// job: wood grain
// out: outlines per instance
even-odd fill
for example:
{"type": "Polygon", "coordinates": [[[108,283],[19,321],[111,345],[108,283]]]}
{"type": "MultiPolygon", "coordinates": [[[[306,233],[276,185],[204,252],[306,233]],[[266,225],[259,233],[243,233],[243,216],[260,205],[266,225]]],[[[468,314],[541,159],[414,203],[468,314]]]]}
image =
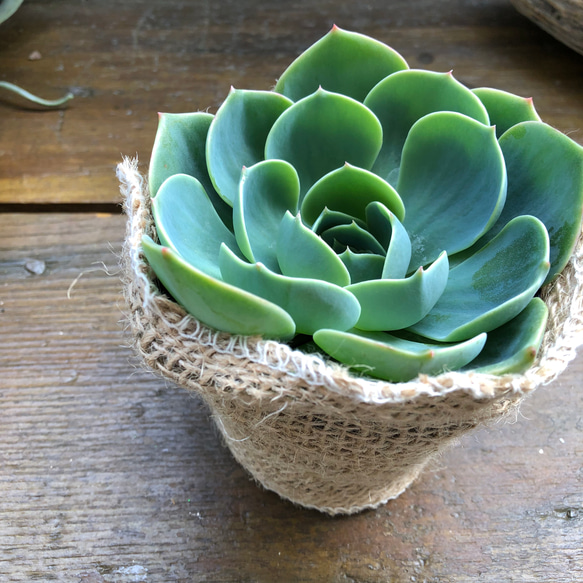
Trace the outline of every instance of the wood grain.
{"type": "Polygon", "coordinates": [[[111,203],[120,200],[113,172],[122,155],[138,155],[145,166],[149,157],[157,124],[156,111],[184,112],[209,108],[213,112],[226,96],[231,85],[242,88],[268,89],[295,56],[324,34],[333,23],[377,37],[400,51],[413,66],[441,71],[454,70],[455,76],[470,86],[492,86],[533,97],[542,117],[583,144],[583,60],[516,12],[506,0],[462,0],[371,1],[361,6],[349,0],[247,1],[224,0],[214,3],[207,0],[153,2],[144,0],[85,2],[77,0],[27,0],[19,11],[0,28],[0,79],[14,82],[50,99],[72,90],[76,97],[67,109],[59,111],[33,111],[19,108],[6,94],[0,94],[0,203],[111,203]],[[41,60],[28,60],[34,50],[41,54],[41,60]]]}
{"type": "Polygon", "coordinates": [[[145,582],[396,582],[451,582],[552,581],[558,583],[583,580],[583,393],[581,389],[582,357],[556,383],[535,391],[513,423],[497,424],[464,438],[398,499],[377,510],[346,518],[332,518],[298,508],[255,486],[222,445],[202,403],[137,367],[123,332],[117,258],[125,226],[120,215],[52,214],[0,214],[0,325],[3,349],[0,353],[0,581],[145,582]]]}
{"type": "Polygon", "coordinates": [[[291,60],[334,24],[378,37],[400,51],[413,67],[450,71],[471,87],[489,85],[533,97],[542,117],[583,145],[583,59],[518,14],[506,0],[381,1],[317,0],[276,1],[142,0],[88,2],[81,0],[27,0],[15,16],[0,27],[0,77],[51,99],[70,89],[77,97],[62,111],[35,111],[0,93],[0,211],[22,206],[23,213],[0,213],[0,582],[61,581],[79,583],[189,582],[498,583],[505,581],[569,583],[583,579],[583,356],[557,382],[537,390],[524,404],[515,421],[481,429],[447,452],[402,496],[379,509],[347,518],[332,518],[294,507],[256,486],[223,447],[205,406],[138,367],[124,334],[117,258],[124,232],[123,216],[90,212],[119,201],[114,168],[123,155],[139,155],[145,170],[160,111],[216,110],[231,86],[267,89],[291,60]],[[33,51],[40,51],[41,60],[28,60],[33,51]]]}

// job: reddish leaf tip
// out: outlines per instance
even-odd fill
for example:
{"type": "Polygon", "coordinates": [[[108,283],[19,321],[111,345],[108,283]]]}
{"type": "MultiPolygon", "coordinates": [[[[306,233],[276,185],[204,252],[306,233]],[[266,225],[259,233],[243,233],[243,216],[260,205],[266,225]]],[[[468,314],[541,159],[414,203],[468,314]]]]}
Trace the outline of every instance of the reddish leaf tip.
{"type": "Polygon", "coordinates": [[[332,33],[337,32],[339,32],[341,29],[335,24],[333,24],[331,31],[332,33]]]}

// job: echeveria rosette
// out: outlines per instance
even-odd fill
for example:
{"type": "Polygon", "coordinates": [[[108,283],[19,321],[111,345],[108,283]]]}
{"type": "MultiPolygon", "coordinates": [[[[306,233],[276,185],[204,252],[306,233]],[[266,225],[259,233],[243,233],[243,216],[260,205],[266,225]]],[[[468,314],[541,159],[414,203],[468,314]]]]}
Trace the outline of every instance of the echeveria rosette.
{"type": "Polygon", "coordinates": [[[344,364],[378,378],[401,383],[419,375],[458,369],[500,374],[522,372],[532,364],[543,336],[547,315],[545,303],[535,297],[542,284],[554,280],[567,263],[579,234],[583,207],[583,147],[541,121],[530,100],[490,88],[469,90],[448,73],[412,70],[397,52],[374,39],[335,27],[289,66],[272,91],[232,90],[216,113],[161,114],[149,172],[152,208],[160,244],[145,236],[142,244],[146,257],[163,285],[189,312],[207,325],[229,333],[308,342],[312,338],[319,348],[344,364]]]}

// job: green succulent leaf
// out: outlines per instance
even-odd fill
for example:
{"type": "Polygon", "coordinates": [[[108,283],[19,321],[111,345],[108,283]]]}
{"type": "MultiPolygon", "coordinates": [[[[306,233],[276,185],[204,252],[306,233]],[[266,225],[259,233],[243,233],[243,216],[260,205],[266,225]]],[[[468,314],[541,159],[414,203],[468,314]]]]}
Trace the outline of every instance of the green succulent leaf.
{"type": "Polygon", "coordinates": [[[451,73],[439,73],[421,70],[407,70],[394,73],[381,81],[371,90],[364,102],[379,119],[383,128],[383,145],[372,171],[395,184],[396,176],[401,160],[401,155],[408,133],[416,121],[430,113],[442,111],[449,111],[462,113],[484,124],[489,124],[488,114],[482,102],[466,87],[455,79],[451,73]]]}
{"type": "Polygon", "coordinates": [[[366,209],[369,203],[377,201],[383,204],[402,220],[405,215],[405,208],[397,191],[385,181],[375,174],[365,169],[347,163],[342,166],[328,173],[321,178],[308,190],[301,204],[302,217],[308,224],[312,224],[320,215],[325,208],[341,212],[364,221],[366,220],[366,209]]]}
{"type": "Polygon", "coordinates": [[[183,259],[210,276],[220,278],[218,263],[220,247],[223,242],[238,253],[237,243],[233,234],[222,222],[201,183],[192,176],[184,174],[176,174],[167,179],[159,189],[157,195],[152,202],[152,210],[159,238],[162,243],[177,252],[183,259]]]}
{"type": "Polygon", "coordinates": [[[376,279],[381,279],[383,268],[385,264],[385,259],[382,255],[367,253],[355,253],[348,248],[338,256],[349,271],[351,284],[358,283],[364,281],[376,279]]]}
{"type": "Polygon", "coordinates": [[[583,209],[583,148],[565,135],[548,125],[540,122],[524,122],[514,126],[500,138],[500,145],[505,158],[509,181],[507,200],[499,220],[487,234],[484,240],[491,239],[510,219],[523,214],[530,214],[540,219],[545,225],[549,234],[551,268],[545,282],[551,281],[563,270],[573,250],[580,232],[583,209]]]}
{"type": "Polygon", "coordinates": [[[176,174],[186,174],[194,177],[199,180],[221,219],[228,227],[232,227],[232,208],[224,202],[215,190],[208,173],[205,150],[208,130],[214,117],[210,113],[196,112],[197,113],[177,114],[160,113],[158,127],[150,161],[149,174],[149,186],[151,197],[156,197],[159,189],[166,179],[176,174]]]}
{"type": "Polygon", "coordinates": [[[290,277],[319,279],[343,287],[350,284],[350,274],[342,261],[329,245],[311,230],[303,224],[299,214],[295,217],[288,211],[281,222],[277,239],[277,258],[282,274],[290,277]]]}
{"type": "Polygon", "coordinates": [[[410,328],[413,332],[438,341],[453,342],[467,339],[482,332],[489,332],[511,320],[523,310],[540,287],[549,270],[549,242],[547,232],[542,222],[531,216],[520,216],[509,222],[500,233],[478,252],[451,270],[445,291],[435,306],[424,319],[410,328]]]}
{"type": "Polygon", "coordinates": [[[506,324],[490,332],[484,348],[477,358],[467,365],[466,369],[482,373],[499,375],[524,373],[533,364],[538,350],[542,342],[546,326],[548,314],[548,309],[545,303],[539,298],[533,298],[523,311],[517,316],[506,324]]]}
{"type": "Polygon", "coordinates": [[[444,251],[439,258],[427,269],[420,268],[412,275],[405,279],[383,279],[364,281],[360,283],[351,284],[346,289],[355,295],[361,306],[361,314],[356,326],[360,330],[374,331],[395,330],[406,328],[423,319],[435,305],[446,287],[448,279],[448,262],[447,255],[444,251]]]}
{"type": "Polygon", "coordinates": [[[373,235],[353,221],[350,225],[345,224],[332,227],[321,234],[321,238],[333,248],[343,251],[348,247],[356,252],[369,253],[375,253],[384,256],[385,250],[373,235]]]}
{"type": "Polygon", "coordinates": [[[159,279],[171,295],[191,314],[202,322],[212,327],[232,334],[255,335],[284,340],[293,337],[295,330],[295,325],[291,317],[280,307],[264,299],[212,277],[189,264],[171,249],[157,244],[149,237],[144,236],[142,243],[144,254],[159,279]]]}
{"type": "Polygon", "coordinates": [[[338,211],[327,209],[329,208],[324,208],[319,216],[313,224],[311,228],[316,234],[320,235],[329,228],[341,225],[348,225],[354,222],[365,230],[368,227],[365,221],[354,217],[348,214],[338,211]]]}
{"type": "Polygon", "coordinates": [[[354,329],[347,332],[324,329],[314,333],[314,340],[317,345],[338,361],[356,370],[377,378],[394,382],[406,382],[421,374],[436,375],[446,371],[458,369],[474,359],[483,347],[486,340],[486,334],[481,334],[476,337],[459,344],[428,344],[413,342],[382,332],[364,332],[354,329]]]}
{"type": "Polygon", "coordinates": [[[274,122],[293,103],[283,96],[270,91],[237,90],[233,88],[217,112],[209,129],[206,147],[206,154],[209,173],[216,189],[220,196],[231,205],[236,197],[242,168],[251,166],[263,160],[266,138],[274,122]]]}
{"type": "Polygon", "coordinates": [[[411,256],[411,245],[409,237],[404,227],[397,217],[392,213],[381,203],[376,201],[369,204],[366,209],[367,223],[370,231],[386,250],[386,256],[381,277],[385,279],[400,279],[406,275],[411,256]]]}
{"type": "Polygon", "coordinates": [[[506,196],[506,173],[504,159],[492,128],[462,114],[450,112],[440,112],[427,115],[416,122],[409,132],[404,148],[397,189],[407,210],[404,223],[412,242],[412,255],[410,270],[431,262],[444,250],[452,254],[467,248],[489,229],[499,216],[506,196]]]}
{"type": "MultiPolygon", "coordinates": [[[[379,122],[372,112],[359,102],[345,96],[320,89],[292,105],[277,119],[267,137],[264,156],[268,159],[282,159],[291,163],[296,169],[300,178],[301,198],[324,175],[348,163],[366,169],[371,167],[380,149],[382,142],[382,129],[379,122]]],[[[318,215],[308,219],[302,209],[302,215],[306,221],[314,221],[318,215]]]]}
{"type": "Polygon", "coordinates": [[[488,112],[491,124],[496,126],[496,131],[498,138],[511,127],[516,124],[525,121],[541,121],[539,116],[534,107],[532,98],[524,98],[508,92],[492,88],[477,88],[472,90],[475,95],[482,101],[488,112]]]}
{"type": "Polygon", "coordinates": [[[278,305],[291,315],[295,323],[297,332],[303,334],[312,334],[317,330],[324,327],[344,330],[352,327],[358,319],[360,312],[360,305],[354,296],[345,289],[330,283],[319,280],[289,277],[272,272],[261,263],[251,264],[242,261],[226,246],[222,246],[219,262],[223,279],[231,284],[263,298],[278,305]]]}
{"type": "Polygon", "coordinates": [[[297,212],[299,196],[299,179],[293,166],[283,160],[267,160],[256,164],[249,168],[244,168],[233,210],[234,231],[237,242],[244,256],[251,262],[263,262],[270,270],[279,271],[276,248],[278,233],[282,219],[287,211],[297,212]]]}
{"type": "Polygon", "coordinates": [[[176,174],[187,174],[195,177],[205,186],[205,179],[210,185],[210,180],[206,166],[205,147],[209,127],[213,119],[213,115],[202,112],[179,114],[159,113],[158,127],[150,160],[149,173],[149,188],[152,199],[156,196],[159,188],[166,179],[176,174]]]}
{"type": "Polygon", "coordinates": [[[343,30],[335,26],[331,31],[298,57],[281,76],[276,85],[275,90],[295,101],[303,98],[317,90],[320,86],[329,91],[343,94],[358,100],[362,101],[373,86],[382,79],[393,72],[408,68],[406,61],[396,51],[384,44],[360,34],[343,30]]]}

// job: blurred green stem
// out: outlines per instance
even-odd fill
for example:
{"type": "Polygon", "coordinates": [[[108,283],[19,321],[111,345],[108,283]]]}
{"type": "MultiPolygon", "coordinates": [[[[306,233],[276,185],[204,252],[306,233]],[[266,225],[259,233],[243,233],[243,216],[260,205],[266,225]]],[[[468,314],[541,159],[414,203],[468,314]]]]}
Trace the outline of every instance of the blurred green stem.
{"type": "Polygon", "coordinates": [[[58,107],[63,105],[71,99],[73,98],[73,94],[69,92],[62,98],[54,100],[48,100],[38,97],[14,84],[8,82],[0,81],[0,88],[13,92],[27,100],[39,105],[46,107],[58,107]]]}

